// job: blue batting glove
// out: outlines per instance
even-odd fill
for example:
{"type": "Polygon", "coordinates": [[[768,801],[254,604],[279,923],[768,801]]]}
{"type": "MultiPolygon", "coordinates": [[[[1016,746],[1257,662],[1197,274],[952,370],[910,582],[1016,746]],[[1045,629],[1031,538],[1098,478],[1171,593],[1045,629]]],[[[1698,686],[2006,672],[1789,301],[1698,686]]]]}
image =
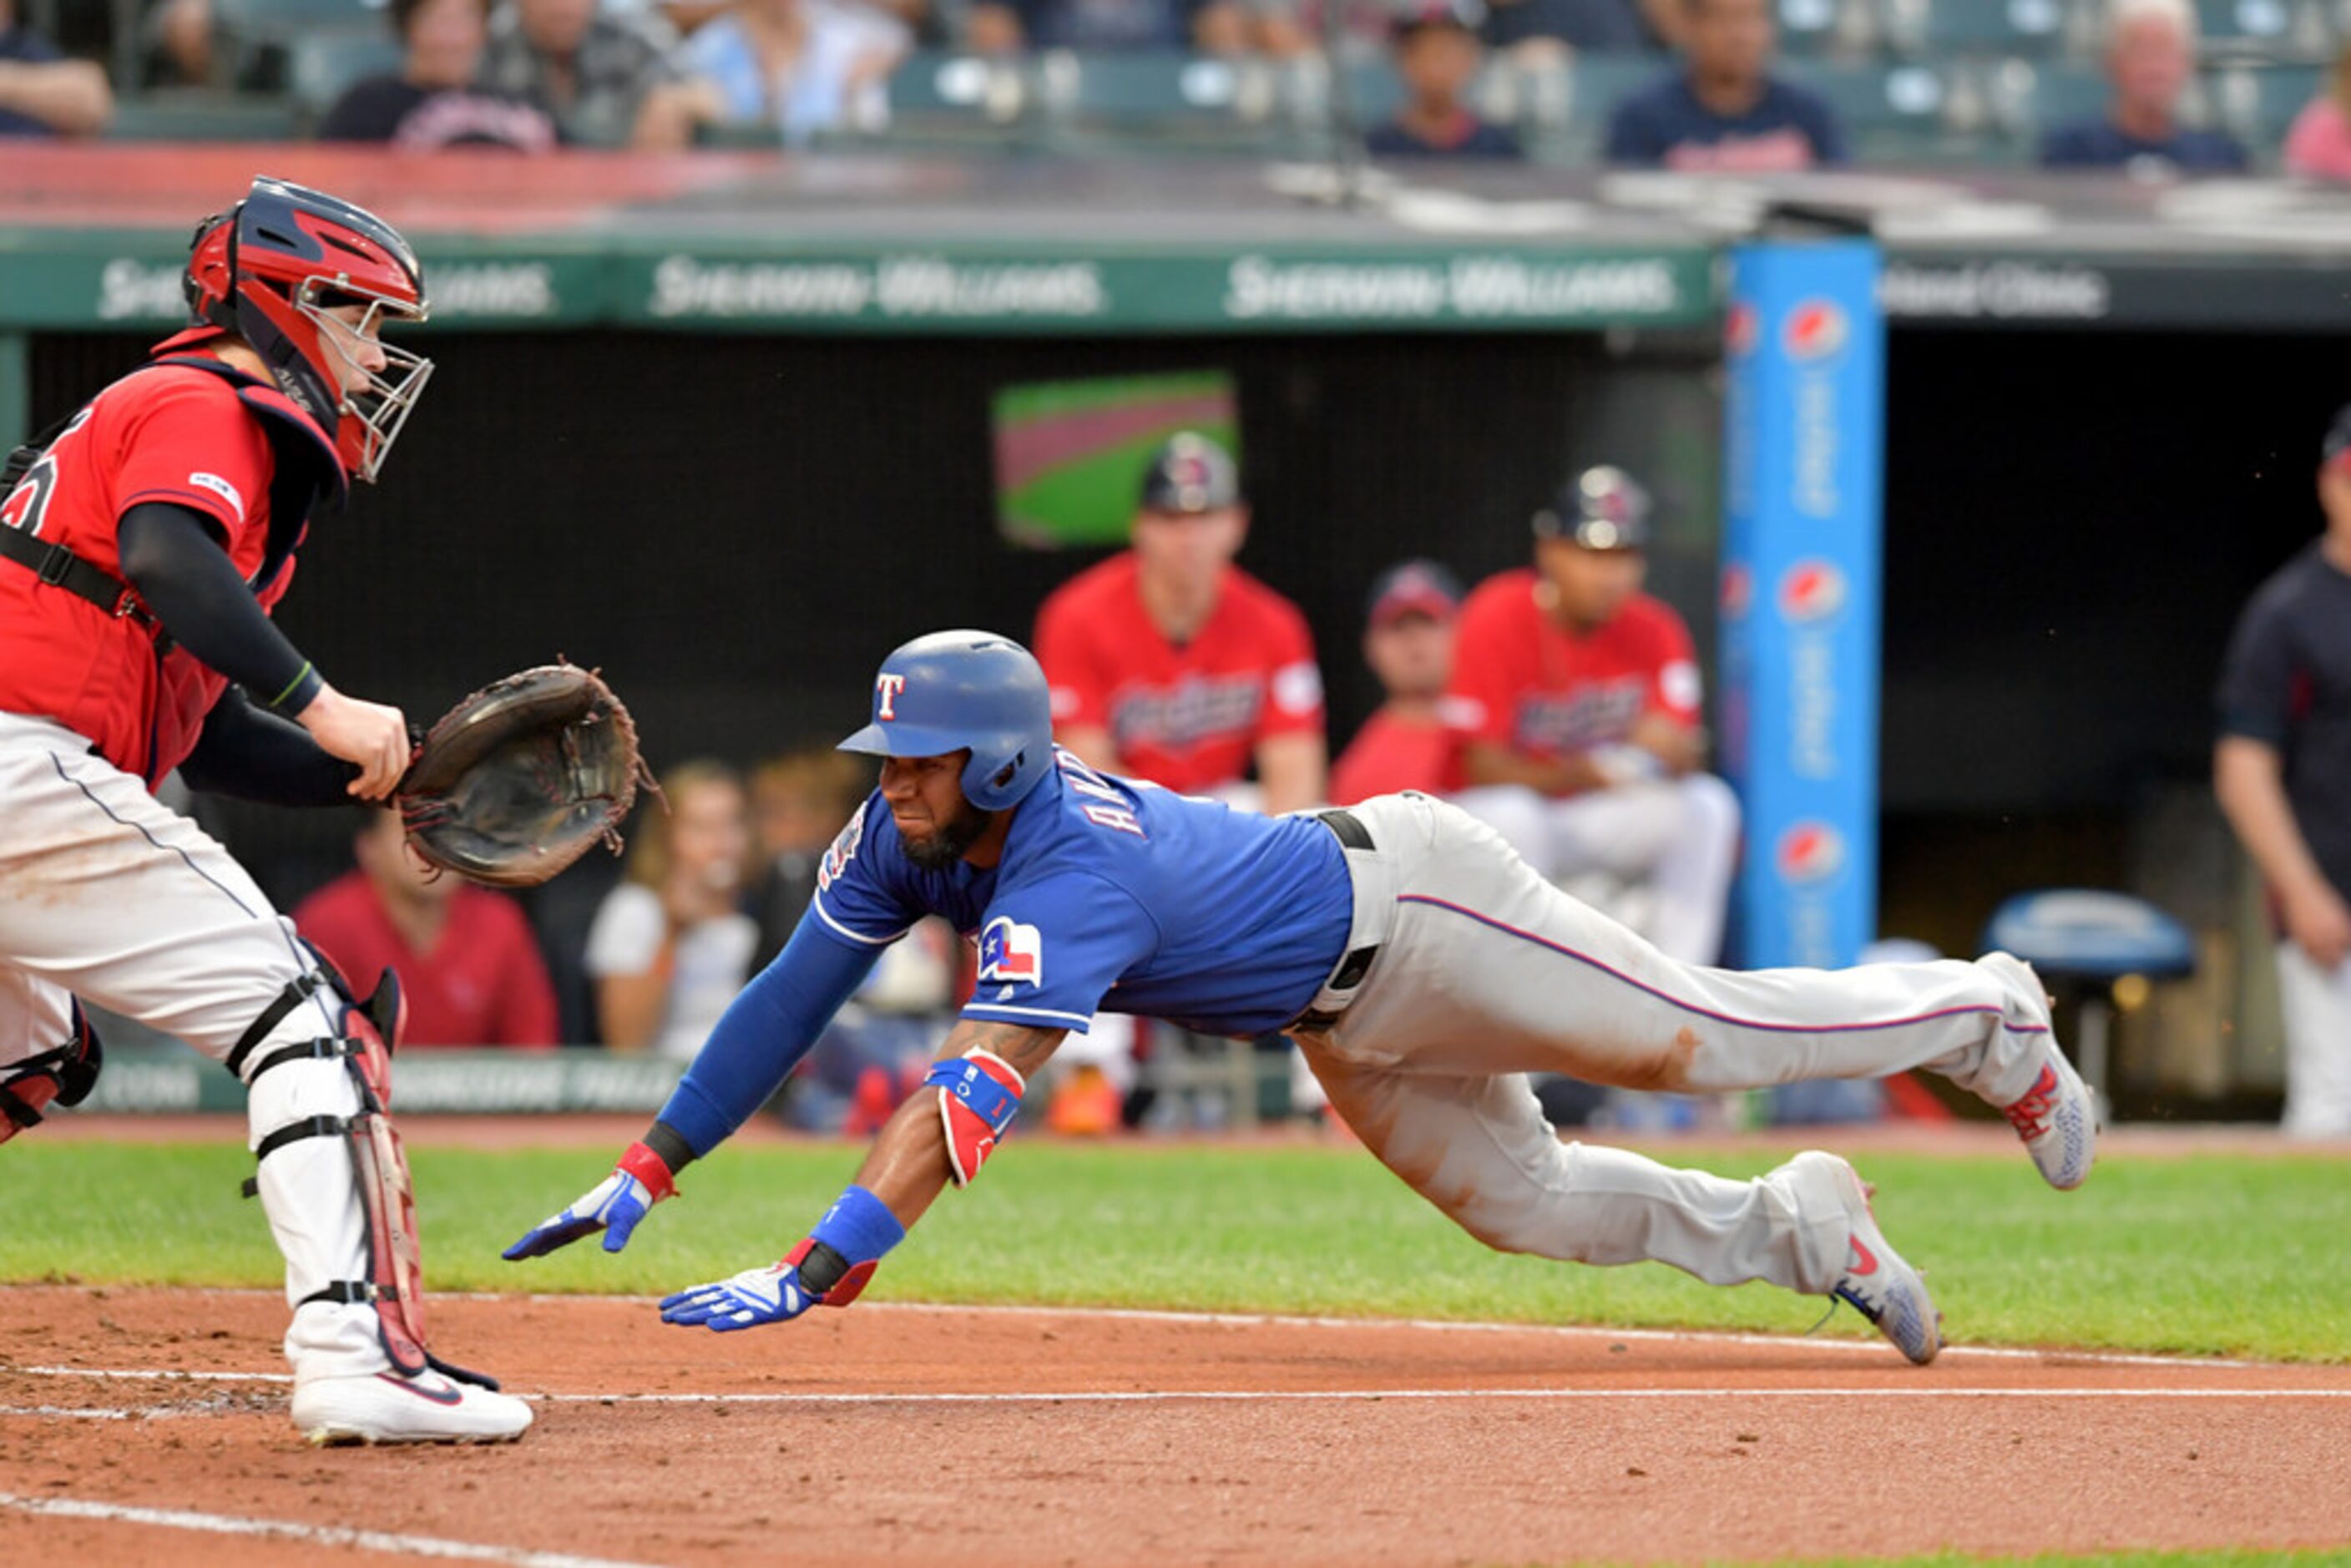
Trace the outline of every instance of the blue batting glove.
{"type": "Polygon", "coordinates": [[[904,1238],[904,1229],[893,1212],[867,1189],[852,1186],[812,1231],[777,1264],[747,1270],[726,1281],[697,1286],[668,1296],[661,1302],[663,1321],[683,1326],[702,1326],[723,1333],[791,1320],[818,1304],[844,1308],[856,1299],[872,1277],[882,1258],[904,1238]],[[831,1281],[822,1291],[812,1289],[800,1273],[813,1257],[815,1278],[831,1281]]]}
{"type": "Polygon", "coordinates": [[[676,1192],[667,1166],[653,1152],[642,1144],[632,1146],[610,1176],[572,1204],[526,1234],[501,1254],[507,1260],[521,1260],[543,1255],[596,1231],[604,1230],[603,1250],[613,1254],[622,1249],[635,1228],[654,1204],[676,1192]]]}
{"type": "Polygon", "coordinates": [[[684,1326],[705,1326],[721,1333],[797,1318],[823,1299],[802,1287],[797,1263],[780,1262],[743,1271],[726,1281],[701,1285],[671,1295],[661,1302],[663,1322],[684,1326]]]}

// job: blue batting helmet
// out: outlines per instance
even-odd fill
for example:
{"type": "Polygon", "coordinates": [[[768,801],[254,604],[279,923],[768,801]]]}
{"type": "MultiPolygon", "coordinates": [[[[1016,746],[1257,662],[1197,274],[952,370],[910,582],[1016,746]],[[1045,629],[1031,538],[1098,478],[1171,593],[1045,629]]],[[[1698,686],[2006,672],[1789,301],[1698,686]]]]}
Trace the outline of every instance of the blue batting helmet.
{"type": "Polygon", "coordinates": [[[1052,765],[1050,699],[1046,677],[1033,654],[1013,640],[978,630],[932,632],[900,646],[884,660],[875,678],[871,723],[839,744],[841,750],[891,757],[940,757],[968,747],[972,755],[962,774],[962,792],[974,806],[984,810],[1008,810],[1026,797],[1052,765]]]}

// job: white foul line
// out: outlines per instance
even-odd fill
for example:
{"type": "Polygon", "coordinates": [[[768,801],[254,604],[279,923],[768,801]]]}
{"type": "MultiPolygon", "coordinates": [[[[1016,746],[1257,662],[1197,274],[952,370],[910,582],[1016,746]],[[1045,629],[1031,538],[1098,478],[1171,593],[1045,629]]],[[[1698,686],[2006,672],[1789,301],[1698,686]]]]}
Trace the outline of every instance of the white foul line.
{"type": "Polygon", "coordinates": [[[105,1521],[222,1534],[284,1538],[321,1545],[429,1557],[495,1563],[522,1568],[639,1568],[635,1565],[560,1552],[544,1552],[430,1537],[118,1504],[63,1497],[32,1498],[0,1492],[0,1507],[38,1515],[105,1521]]]}

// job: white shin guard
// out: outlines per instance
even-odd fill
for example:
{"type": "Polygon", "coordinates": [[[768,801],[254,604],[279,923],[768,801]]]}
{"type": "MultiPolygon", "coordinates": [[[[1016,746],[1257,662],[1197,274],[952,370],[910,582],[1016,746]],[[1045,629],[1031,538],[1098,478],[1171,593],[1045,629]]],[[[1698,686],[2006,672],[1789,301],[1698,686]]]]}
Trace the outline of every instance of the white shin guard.
{"type": "MultiPolygon", "coordinates": [[[[371,1305],[308,1299],[338,1282],[367,1280],[372,1269],[350,1139],[340,1134],[302,1137],[279,1145],[257,1165],[258,1196],[287,1267],[285,1291],[293,1317],[283,1345],[300,1382],[321,1376],[371,1375],[392,1365],[381,1342],[378,1314],[371,1305]]],[[[257,1149],[270,1134],[317,1118],[349,1119],[362,1108],[351,1071],[340,1057],[286,1061],[256,1076],[248,1091],[249,1148],[257,1149]]],[[[298,1007],[266,1036],[254,1055],[260,1061],[280,1049],[340,1032],[323,1026],[317,1007],[298,1007]]]]}

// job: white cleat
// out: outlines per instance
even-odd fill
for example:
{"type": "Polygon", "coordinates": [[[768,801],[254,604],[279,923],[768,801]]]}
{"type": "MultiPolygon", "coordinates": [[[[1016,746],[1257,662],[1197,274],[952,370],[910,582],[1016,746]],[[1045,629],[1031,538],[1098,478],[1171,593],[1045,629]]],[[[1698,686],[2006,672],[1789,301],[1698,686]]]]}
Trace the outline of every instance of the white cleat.
{"type": "Polygon", "coordinates": [[[2043,1026],[2043,1061],[2032,1085],[2021,1099],[2002,1108],[2048,1185],[2064,1191],[2081,1186],[2094,1165],[2099,1126],[2095,1096],[2060,1049],[2050,1023],[2050,1000],[2030,965],[2007,954],[1994,951],[1976,962],[1991,972],[2027,1007],[2029,1016],[2043,1026]]]}
{"type": "Polygon", "coordinates": [[[1847,1263],[1829,1293],[1856,1309],[1915,1364],[1932,1363],[1943,1344],[1940,1312],[1935,1308],[1920,1274],[1890,1246],[1876,1221],[1868,1201],[1874,1189],[1864,1183],[1848,1161],[1823,1151],[1805,1151],[1789,1162],[1789,1168],[1810,1167],[1829,1181],[1852,1220],[1847,1263]]]}
{"type": "Polygon", "coordinates": [[[313,1445],[433,1443],[490,1443],[514,1440],[531,1426],[534,1413],[525,1401],[428,1370],[414,1378],[389,1371],[371,1375],[319,1378],[297,1385],[290,1411],[297,1429],[313,1445]]]}

